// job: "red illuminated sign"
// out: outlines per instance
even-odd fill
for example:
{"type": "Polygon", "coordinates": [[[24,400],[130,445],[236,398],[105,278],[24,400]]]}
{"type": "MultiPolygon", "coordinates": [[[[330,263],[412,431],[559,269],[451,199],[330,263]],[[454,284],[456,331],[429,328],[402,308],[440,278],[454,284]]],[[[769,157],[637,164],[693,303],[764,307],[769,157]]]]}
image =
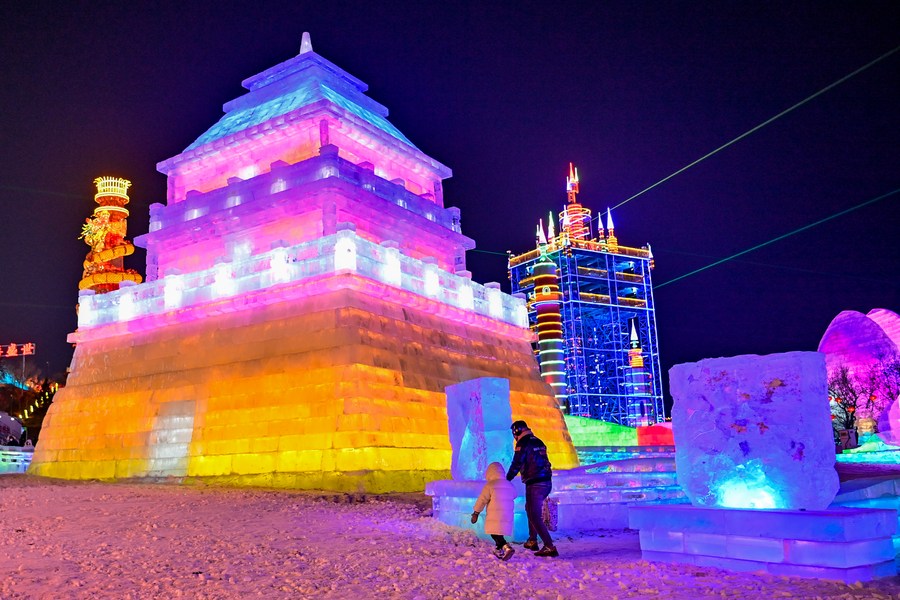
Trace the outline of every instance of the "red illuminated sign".
{"type": "Polygon", "coordinates": [[[36,345],[33,343],[18,344],[12,343],[7,345],[0,345],[0,357],[6,358],[11,357],[16,357],[30,355],[34,355],[36,351],[36,345]]]}

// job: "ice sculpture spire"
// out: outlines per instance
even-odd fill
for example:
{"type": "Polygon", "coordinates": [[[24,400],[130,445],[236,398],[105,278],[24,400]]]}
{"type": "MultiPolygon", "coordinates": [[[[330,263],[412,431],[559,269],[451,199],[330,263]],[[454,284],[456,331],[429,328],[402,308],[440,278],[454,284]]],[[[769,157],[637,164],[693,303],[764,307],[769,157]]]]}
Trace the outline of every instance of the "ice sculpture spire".
{"type": "MultiPolygon", "coordinates": [[[[610,249],[615,250],[618,246],[617,242],[617,238],[615,234],[614,225],[611,215],[611,211],[608,207],[607,211],[606,230],[607,228],[606,236],[606,240],[608,245],[610,249]]],[[[598,222],[601,221],[598,217],[598,222]]]]}
{"type": "Polygon", "coordinates": [[[303,32],[302,37],[301,46],[299,54],[304,54],[308,52],[313,52],[313,49],[309,32],[303,32]]]}
{"type": "Polygon", "coordinates": [[[547,243],[547,239],[544,233],[543,227],[542,220],[540,220],[538,225],[536,234],[537,238],[537,241],[540,246],[545,246],[547,243]]]}
{"type": "Polygon", "coordinates": [[[567,191],[569,195],[569,203],[574,202],[575,194],[579,193],[579,182],[577,170],[570,161],[569,175],[567,177],[567,191]]]}
{"type": "Polygon", "coordinates": [[[589,237],[590,211],[582,206],[578,201],[576,196],[579,191],[579,184],[578,171],[570,161],[569,168],[569,173],[566,178],[567,205],[562,214],[560,220],[566,224],[563,230],[568,239],[575,240],[585,240],[589,237]]]}
{"type": "Polygon", "coordinates": [[[552,210],[548,216],[548,231],[547,235],[549,241],[556,237],[555,236],[555,229],[553,219],[553,215],[552,210]]]}

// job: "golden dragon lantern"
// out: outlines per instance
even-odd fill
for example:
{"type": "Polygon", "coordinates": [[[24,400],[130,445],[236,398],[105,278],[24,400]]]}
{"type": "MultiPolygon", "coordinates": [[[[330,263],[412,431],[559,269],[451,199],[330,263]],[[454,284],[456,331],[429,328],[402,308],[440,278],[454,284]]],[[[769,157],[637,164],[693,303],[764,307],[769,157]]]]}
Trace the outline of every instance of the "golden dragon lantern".
{"type": "Polygon", "coordinates": [[[95,201],[98,205],[83,226],[80,238],[91,248],[83,264],[83,276],[79,284],[79,290],[89,289],[97,293],[104,293],[118,289],[122,281],[141,282],[142,278],[134,269],[124,269],[123,259],[134,252],[133,244],[125,240],[129,211],[124,207],[130,201],[127,192],[132,182],[121,178],[105,176],[94,179],[97,190],[95,201]]]}

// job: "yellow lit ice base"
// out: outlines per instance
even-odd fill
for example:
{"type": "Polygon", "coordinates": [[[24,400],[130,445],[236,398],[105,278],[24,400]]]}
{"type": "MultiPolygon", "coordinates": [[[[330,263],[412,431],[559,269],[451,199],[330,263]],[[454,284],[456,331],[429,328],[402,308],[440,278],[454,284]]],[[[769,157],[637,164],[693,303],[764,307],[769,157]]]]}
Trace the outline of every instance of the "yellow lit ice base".
{"type": "Polygon", "coordinates": [[[492,337],[472,327],[345,290],[291,304],[277,304],[258,309],[252,317],[239,313],[227,313],[181,325],[78,345],[70,378],[49,411],[31,473],[70,479],[153,477],[201,478],[238,485],[377,492],[422,490],[428,480],[449,477],[450,454],[444,386],[484,375],[510,378],[513,414],[528,421],[547,443],[555,467],[566,468],[578,465],[561,414],[548,390],[537,377],[528,341],[492,337]]]}

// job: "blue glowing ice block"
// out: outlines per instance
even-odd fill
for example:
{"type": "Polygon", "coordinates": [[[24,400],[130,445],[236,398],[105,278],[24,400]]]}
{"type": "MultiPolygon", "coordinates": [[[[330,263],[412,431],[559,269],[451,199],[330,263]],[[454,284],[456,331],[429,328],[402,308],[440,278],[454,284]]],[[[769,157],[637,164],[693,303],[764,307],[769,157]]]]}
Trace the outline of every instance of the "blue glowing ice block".
{"type": "Polygon", "coordinates": [[[483,377],[446,387],[450,442],[452,447],[451,474],[454,480],[483,480],[488,464],[498,462],[506,469],[510,465],[514,449],[509,427],[512,421],[509,380],[502,378],[483,377]]]}
{"type": "Polygon", "coordinates": [[[824,355],[816,352],[791,352],[764,356],[749,355],[703,360],[670,368],[670,387],[674,402],[672,413],[678,481],[694,505],[735,508],[786,509],[825,509],[838,491],[832,428],[828,404],[824,355]]]}
{"type": "Polygon", "coordinates": [[[897,526],[896,512],[891,510],[840,508],[818,511],[720,509],[681,505],[636,505],[629,507],[629,527],[639,529],[642,557],[647,560],[712,566],[735,571],[765,571],[779,575],[835,579],[851,582],[896,575],[891,537],[897,526]]]}

